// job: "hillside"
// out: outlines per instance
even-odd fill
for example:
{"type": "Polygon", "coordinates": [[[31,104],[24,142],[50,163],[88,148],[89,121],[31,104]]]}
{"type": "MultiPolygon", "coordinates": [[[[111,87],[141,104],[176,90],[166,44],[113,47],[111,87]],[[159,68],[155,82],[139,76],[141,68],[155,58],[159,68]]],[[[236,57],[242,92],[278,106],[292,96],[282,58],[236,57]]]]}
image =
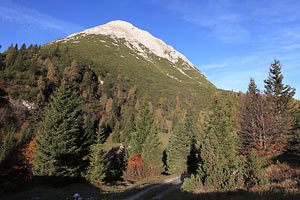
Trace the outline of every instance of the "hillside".
{"type": "Polygon", "coordinates": [[[161,98],[167,99],[171,105],[175,105],[176,101],[176,95],[184,104],[192,103],[198,107],[203,107],[208,104],[217,90],[213,84],[209,82],[205,76],[188,60],[183,55],[164,43],[163,41],[156,38],[146,31],[141,30],[126,22],[122,21],[113,21],[104,25],[89,29],[82,32],[73,34],[64,39],[56,40],[42,47],[44,50],[48,48],[53,49],[59,45],[60,49],[68,48],[69,52],[75,57],[80,56],[93,62],[93,70],[97,73],[108,73],[114,77],[120,76],[127,80],[123,83],[128,88],[133,85],[137,85],[137,94],[140,98],[145,95],[149,96],[154,104],[161,98]]]}
{"type": "Polygon", "coordinates": [[[238,94],[218,89],[184,56],[160,40],[126,22],[114,21],[107,24],[80,32],[42,46],[11,45],[4,53],[0,54],[0,199],[54,199],[65,199],[80,191],[84,197],[121,199],[142,195],[141,199],[155,198],[176,189],[168,198],[179,199],[193,198],[198,199],[202,197],[212,199],[251,196],[255,199],[259,198],[278,197],[288,199],[299,199],[300,105],[293,98],[296,89],[282,83],[281,62],[275,59],[271,66],[264,93],[258,89],[254,79],[250,79],[247,92],[238,94]],[[170,181],[175,177],[180,177],[183,184],[179,191],[170,181]],[[191,178],[181,178],[191,174],[191,178]]]}

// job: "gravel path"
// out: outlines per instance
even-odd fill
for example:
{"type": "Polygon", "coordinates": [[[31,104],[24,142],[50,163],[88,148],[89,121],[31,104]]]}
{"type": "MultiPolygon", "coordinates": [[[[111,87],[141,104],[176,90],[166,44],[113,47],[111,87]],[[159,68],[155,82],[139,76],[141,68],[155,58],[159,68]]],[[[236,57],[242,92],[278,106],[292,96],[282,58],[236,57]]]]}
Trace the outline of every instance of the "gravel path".
{"type": "MultiPolygon", "coordinates": [[[[134,200],[140,197],[150,191],[154,189],[170,183],[173,182],[175,182],[177,185],[179,181],[181,184],[181,181],[180,176],[175,176],[177,177],[169,178],[167,179],[163,181],[163,182],[156,185],[154,185],[148,188],[137,193],[136,194],[125,199],[123,200],[134,200]]],[[[164,190],[163,194],[165,192],[164,190]]]]}
{"type": "Polygon", "coordinates": [[[148,192],[152,190],[171,183],[173,184],[166,190],[153,197],[152,199],[156,199],[154,200],[160,199],[165,196],[165,195],[173,190],[174,190],[179,186],[181,185],[183,181],[183,177],[187,177],[185,176],[175,176],[177,177],[170,178],[163,181],[163,182],[156,185],[154,185],[139,192],[134,195],[129,197],[123,200],[135,200],[148,192]]]}

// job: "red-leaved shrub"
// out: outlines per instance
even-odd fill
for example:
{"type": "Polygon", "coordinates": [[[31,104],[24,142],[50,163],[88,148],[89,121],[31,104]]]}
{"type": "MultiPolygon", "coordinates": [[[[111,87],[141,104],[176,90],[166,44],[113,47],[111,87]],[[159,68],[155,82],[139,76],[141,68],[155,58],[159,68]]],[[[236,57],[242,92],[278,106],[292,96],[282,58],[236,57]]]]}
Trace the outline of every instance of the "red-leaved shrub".
{"type": "Polygon", "coordinates": [[[134,156],[128,160],[128,162],[125,173],[124,174],[124,179],[127,180],[135,181],[140,180],[144,178],[148,175],[148,171],[144,166],[144,164],[140,154],[134,154],[134,156]]]}

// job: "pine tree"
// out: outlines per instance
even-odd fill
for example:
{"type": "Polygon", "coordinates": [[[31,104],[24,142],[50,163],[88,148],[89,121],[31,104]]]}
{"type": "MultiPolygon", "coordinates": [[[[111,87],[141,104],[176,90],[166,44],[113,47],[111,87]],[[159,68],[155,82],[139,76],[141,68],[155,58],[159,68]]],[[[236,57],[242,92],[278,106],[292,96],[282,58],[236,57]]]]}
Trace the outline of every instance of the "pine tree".
{"type": "Polygon", "coordinates": [[[91,152],[89,156],[90,156],[90,168],[88,171],[88,178],[90,181],[99,183],[103,182],[107,175],[107,170],[109,163],[107,156],[107,154],[103,149],[103,145],[101,144],[95,144],[91,146],[91,152]]]}
{"type": "Polygon", "coordinates": [[[191,149],[190,144],[190,136],[186,133],[184,125],[182,122],[178,122],[175,126],[174,131],[173,129],[172,134],[170,137],[167,149],[167,163],[169,167],[169,171],[172,173],[183,173],[188,171],[187,160],[188,162],[188,157],[190,153],[191,149]]]}
{"type": "Polygon", "coordinates": [[[81,108],[81,99],[76,88],[69,84],[63,84],[56,92],[50,103],[48,108],[45,113],[45,117],[41,123],[41,127],[39,133],[35,155],[33,171],[33,174],[37,176],[52,176],[71,177],[75,177],[79,175],[81,168],[82,161],[81,156],[82,148],[81,150],[83,130],[83,114],[81,108]]]}
{"type": "Polygon", "coordinates": [[[110,164],[108,157],[107,152],[104,151],[103,144],[103,136],[104,134],[103,129],[100,128],[97,133],[95,142],[91,147],[91,151],[89,157],[90,164],[89,165],[89,169],[87,173],[87,177],[90,181],[94,182],[101,183],[104,181],[108,174],[108,167],[110,164]]]}
{"type": "Polygon", "coordinates": [[[84,133],[83,140],[85,144],[84,146],[88,147],[89,146],[95,142],[96,136],[95,131],[96,133],[95,126],[95,117],[91,115],[87,115],[84,123],[84,133]]]}
{"type": "Polygon", "coordinates": [[[162,163],[163,150],[161,142],[158,136],[158,128],[153,124],[151,128],[150,133],[147,137],[142,150],[142,159],[145,165],[145,167],[151,170],[151,172],[158,173],[160,173],[163,169],[163,161],[162,163]]]}
{"type": "Polygon", "coordinates": [[[153,113],[149,111],[148,105],[145,100],[145,102],[144,102],[139,110],[139,111],[136,122],[136,134],[133,139],[132,149],[133,147],[132,153],[142,153],[143,144],[145,143],[146,138],[149,134],[150,130],[154,120],[153,115],[153,113]]]}
{"type": "Polygon", "coordinates": [[[191,110],[189,109],[185,116],[184,126],[185,130],[185,132],[190,138],[190,143],[189,141],[190,147],[190,152],[188,156],[188,163],[187,161],[188,167],[188,172],[194,173],[196,171],[197,167],[197,160],[196,155],[197,153],[196,144],[198,133],[198,131],[196,123],[196,117],[193,115],[191,110]]]}
{"type": "Polygon", "coordinates": [[[268,78],[264,81],[266,85],[265,86],[265,93],[270,96],[274,98],[274,100],[278,107],[279,111],[283,111],[286,109],[288,109],[288,105],[292,99],[295,93],[295,89],[290,87],[289,85],[284,85],[283,82],[283,78],[284,78],[281,71],[282,67],[279,60],[275,59],[274,58],[274,63],[272,63],[270,68],[269,70],[269,74],[268,78]]]}
{"type": "Polygon", "coordinates": [[[292,100],[296,90],[288,85],[284,85],[283,82],[283,78],[284,78],[281,71],[282,67],[279,60],[274,59],[274,63],[272,63],[269,71],[269,75],[267,79],[263,82],[265,82],[265,93],[267,94],[269,101],[273,101],[275,104],[275,110],[277,115],[280,119],[279,123],[278,132],[281,132],[281,137],[282,137],[285,144],[282,145],[287,145],[287,137],[289,130],[293,126],[293,121],[291,113],[294,105],[292,100]]]}
{"type": "Polygon", "coordinates": [[[239,146],[239,140],[234,130],[235,128],[235,122],[232,105],[231,103],[223,103],[225,104],[216,103],[213,107],[213,112],[209,117],[205,125],[200,142],[200,164],[197,173],[205,187],[212,188],[225,191],[233,189],[240,185],[242,181],[243,171],[242,158],[239,154],[238,150],[239,146]]]}
{"type": "Polygon", "coordinates": [[[250,78],[250,81],[248,87],[248,93],[251,94],[257,94],[259,91],[259,89],[258,89],[254,79],[252,78],[250,78]]]}
{"type": "Polygon", "coordinates": [[[204,185],[207,187],[215,187],[219,188],[221,186],[218,184],[223,184],[218,180],[224,180],[223,168],[226,167],[226,171],[228,169],[227,168],[224,162],[226,162],[225,157],[225,156],[222,151],[220,144],[220,142],[217,136],[218,134],[214,128],[212,127],[207,127],[204,133],[204,136],[200,142],[200,164],[198,169],[197,172],[204,185]]]}

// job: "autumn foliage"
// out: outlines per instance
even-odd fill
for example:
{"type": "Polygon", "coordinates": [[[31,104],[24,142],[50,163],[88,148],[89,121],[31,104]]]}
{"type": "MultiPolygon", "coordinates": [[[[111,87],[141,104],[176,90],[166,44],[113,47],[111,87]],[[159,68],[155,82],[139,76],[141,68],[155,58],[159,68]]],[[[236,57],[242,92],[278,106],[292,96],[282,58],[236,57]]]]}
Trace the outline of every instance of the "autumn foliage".
{"type": "Polygon", "coordinates": [[[142,158],[140,154],[134,154],[134,156],[128,160],[128,164],[126,168],[126,170],[124,174],[124,179],[127,180],[135,181],[140,180],[144,178],[148,175],[148,171],[144,166],[144,164],[142,158]]]}
{"type": "MultiPolygon", "coordinates": [[[[32,166],[33,168],[32,160],[33,162],[34,156],[34,151],[36,147],[36,138],[35,138],[32,140],[27,144],[26,145],[22,151],[22,157],[24,158],[25,166],[24,166],[27,170],[31,172],[32,166]]],[[[30,172],[30,178],[32,175],[30,172]]]]}

